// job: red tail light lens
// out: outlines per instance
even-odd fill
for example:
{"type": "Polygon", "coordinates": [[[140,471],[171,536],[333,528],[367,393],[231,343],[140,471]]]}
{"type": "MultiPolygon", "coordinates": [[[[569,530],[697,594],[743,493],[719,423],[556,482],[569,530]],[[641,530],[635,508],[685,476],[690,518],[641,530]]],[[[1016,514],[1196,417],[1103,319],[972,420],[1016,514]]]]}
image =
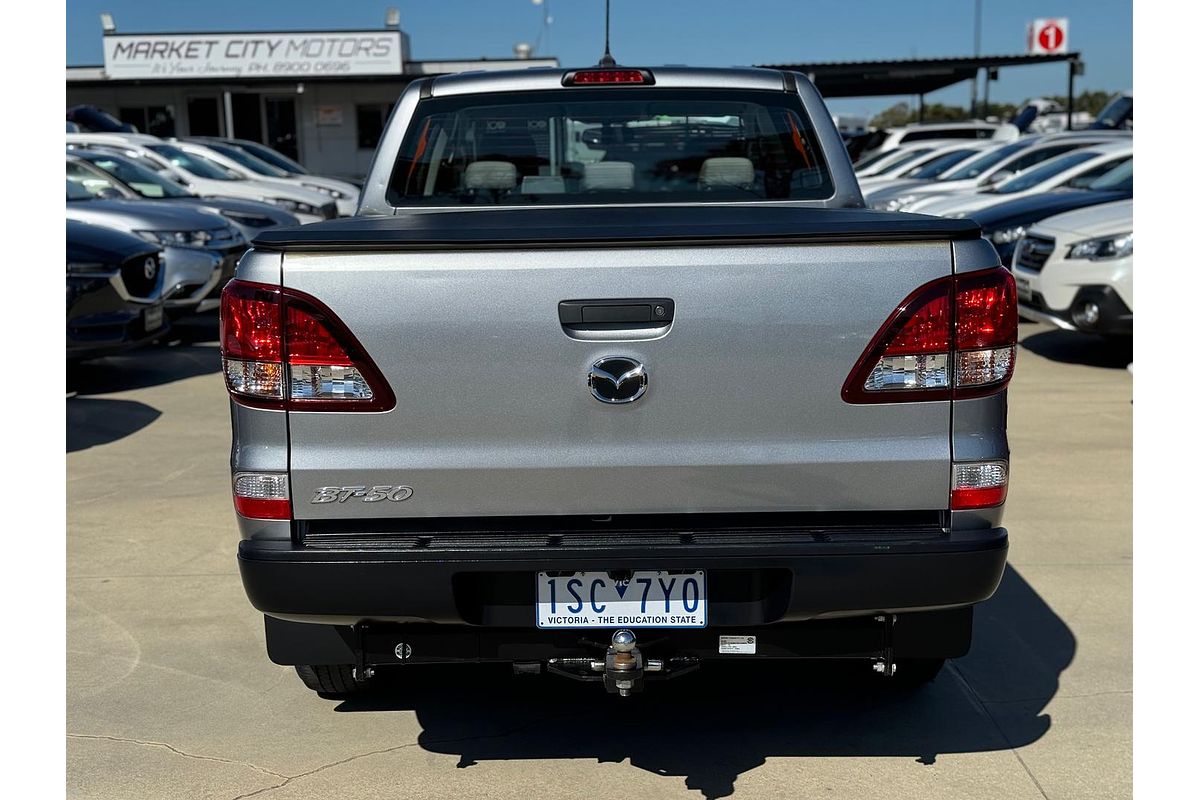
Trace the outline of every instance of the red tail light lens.
{"type": "Polygon", "coordinates": [[[394,407],[395,399],[390,387],[360,344],[331,311],[313,297],[294,290],[235,280],[230,282],[222,293],[221,318],[221,342],[227,388],[236,401],[252,406],[302,411],[386,411],[394,407]]]}
{"type": "Polygon", "coordinates": [[[652,74],[648,70],[630,69],[594,69],[570,72],[565,75],[562,82],[564,86],[590,85],[635,84],[652,85],[654,82],[652,74]]]}
{"type": "Polygon", "coordinates": [[[950,501],[950,507],[954,510],[976,509],[997,506],[1005,502],[1008,482],[1008,464],[1002,461],[993,462],[967,462],[954,464],[950,501]]]}
{"type": "Polygon", "coordinates": [[[1017,331],[1017,308],[1015,282],[1008,269],[1000,268],[939,279],[919,288],[900,304],[867,347],[842,388],[843,399],[849,403],[907,402],[970,398],[998,392],[1006,386],[1013,372],[1017,331]]]}
{"type": "Polygon", "coordinates": [[[259,519],[291,519],[291,508],[287,475],[275,473],[237,473],[234,477],[234,500],[235,510],[240,516],[259,519]]]}

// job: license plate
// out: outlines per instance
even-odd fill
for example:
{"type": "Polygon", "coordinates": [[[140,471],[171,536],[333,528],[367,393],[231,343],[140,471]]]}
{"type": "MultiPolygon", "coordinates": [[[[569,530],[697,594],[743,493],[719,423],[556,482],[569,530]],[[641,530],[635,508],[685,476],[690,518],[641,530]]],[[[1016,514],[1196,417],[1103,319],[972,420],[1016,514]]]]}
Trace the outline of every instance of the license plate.
{"type": "Polygon", "coordinates": [[[1017,277],[1016,280],[1017,294],[1019,300],[1031,301],[1033,293],[1032,290],[1031,283],[1028,279],[1017,277]]]}
{"type": "Polygon", "coordinates": [[[616,580],[605,572],[580,572],[565,574],[538,573],[536,621],[539,628],[586,628],[609,627],[640,628],[702,628],[706,626],[706,583],[704,571],[676,572],[647,570],[635,572],[627,579],[616,580]]]}
{"type": "Polygon", "coordinates": [[[162,327],[163,321],[163,305],[154,305],[147,307],[144,311],[144,328],[147,333],[155,331],[162,327]]]}

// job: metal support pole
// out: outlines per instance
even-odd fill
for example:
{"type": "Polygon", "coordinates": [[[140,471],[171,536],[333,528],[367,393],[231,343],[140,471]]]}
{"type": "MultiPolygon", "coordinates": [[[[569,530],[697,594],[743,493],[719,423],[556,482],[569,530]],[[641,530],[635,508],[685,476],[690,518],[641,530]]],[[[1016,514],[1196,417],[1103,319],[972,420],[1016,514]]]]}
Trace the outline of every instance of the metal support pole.
{"type": "Polygon", "coordinates": [[[231,95],[230,91],[223,91],[223,103],[225,119],[225,132],[224,134],[226,138],[234,138],[235,136],[231,95]]]}
{"type": "Polygon", "coordinates": [[[924,120],[924,95],[920,94],[918,102],[918,123],[922,123],[924,120]]]}
{"type": "MultiPolygon", "coordinates": [[[[977,60],[980,56],[981,40],[981,4],[982,0],[975,0],[974,23],[974,55],[977,60]]],[[[977,67],[973,78],[971,92],[970,115],[973,119],[978,116],[977,102],[978,92],[978,83],[979,71],[977,67]]]]}
{"type": "Polygon", "coordinates": [[[1074,128],[1072,123],[1074,104],[1074,83],[1076,72],[1075,61],[1071,59],[1068,63],[1069,76],[1068,80],[1067,109],[1066,130],[1070,131],[1074,128]]]}

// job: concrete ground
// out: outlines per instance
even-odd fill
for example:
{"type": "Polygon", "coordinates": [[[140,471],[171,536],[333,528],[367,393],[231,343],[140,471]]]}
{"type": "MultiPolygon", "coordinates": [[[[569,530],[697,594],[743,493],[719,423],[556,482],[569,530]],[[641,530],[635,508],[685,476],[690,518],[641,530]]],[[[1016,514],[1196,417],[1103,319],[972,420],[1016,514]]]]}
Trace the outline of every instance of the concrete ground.
{"type": "Polygon", "coordinates": [[[923,691],[896,699],[801,668],[772,668],[771,673],[707,668],[630,701],[605,696],[598,687],[552,678],[516,678],[491,667],[428,671],[415,675],[404,690],[371,702],[322,700],[265,657],[261,619],[243,596],[234,559],[236,539],[228,487],[229,418],[211,326],[193,327],[199,341],[87,364],[70,371],[68,391],[68,791],[72,798],[213,798],[606,797],[798,797],[1113,798],[1131,795],[1132,684],[1131,377],[1128,350],[1082,336],[1026,325],[1009,407],[1013,478],[1006,521],[1012,535],[1009,570],[996,596],[977,610],[974,648],[923,691]]]}

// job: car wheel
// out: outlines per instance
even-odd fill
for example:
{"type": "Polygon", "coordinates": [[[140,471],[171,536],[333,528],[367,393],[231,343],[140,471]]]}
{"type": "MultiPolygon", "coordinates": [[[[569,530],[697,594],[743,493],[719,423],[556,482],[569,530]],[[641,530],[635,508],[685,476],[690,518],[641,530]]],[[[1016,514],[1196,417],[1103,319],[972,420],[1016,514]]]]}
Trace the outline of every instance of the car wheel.
{"type": "Polygon", "coordinates": [[[347,696],[362,693],[370,686],[370,682],[359,682],[354,677],[354,667],[350,665],[296,665],[295,669],[300,679],[308,688],[321,695],[338,696],[347,696]]]}

